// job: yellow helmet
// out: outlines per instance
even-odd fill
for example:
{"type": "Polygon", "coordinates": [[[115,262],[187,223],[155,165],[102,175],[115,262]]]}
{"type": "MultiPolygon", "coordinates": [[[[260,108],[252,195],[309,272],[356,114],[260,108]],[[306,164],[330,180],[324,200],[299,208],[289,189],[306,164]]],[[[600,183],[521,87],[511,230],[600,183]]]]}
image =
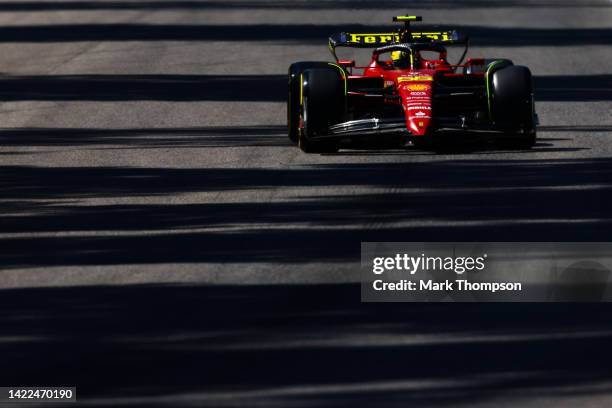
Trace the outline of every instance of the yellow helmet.
{"type": "Polygon", "coordinates": [[[398,62],[406,59],[406,52],[404,51],[394,51],[392,52],[391,53],[391,60],[394,62],[398,62]]]}
{"type": "Polygon", "coordinates": [[[402,51],[395,51],[391,52],[391,58],[393,66],[397,68],[407,68],[409,65],[411,61],[410,52],[402,51]]]}

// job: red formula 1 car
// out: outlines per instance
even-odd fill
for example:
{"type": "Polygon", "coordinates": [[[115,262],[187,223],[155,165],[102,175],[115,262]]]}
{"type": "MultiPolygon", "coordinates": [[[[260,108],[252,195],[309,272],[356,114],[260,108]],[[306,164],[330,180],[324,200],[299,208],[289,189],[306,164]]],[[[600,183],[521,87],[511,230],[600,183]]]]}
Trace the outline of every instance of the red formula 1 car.
{"type": "Polygon", "coordinates": [[[459,136],[473,134],[491,135],[518,148],[530,148],[535,144],[537,119],[534,106],[532,75],[527,67],[514,65],[509,59],[470,58],[463,64],[468,48],[468,38],[455,30],[443,31],[436,30],[417,32],[411,30],[410,22],[423,20],[417,16],[397,16],[393,21],[405,23],[403,27],[395,32],[377,33],[338,33],[329,38],[329,47],[335,62],[296,62],[289,67],[289,91],[287,109],[289,138],[305,152],[336,152],[342,141],[389,136],[403,145],[418,144],[441,139],[442,135],[459,136]],[[374,48],[370,64],[356,68],[354,60],[340,60],[336,54],[336,47],[374,48]],[[459,62],[453,65],[448,63],[446,45],[459,44],[465,47],[459,62]],[[427,59],[423,56],[432,54],[433,58],[427,59]]]}

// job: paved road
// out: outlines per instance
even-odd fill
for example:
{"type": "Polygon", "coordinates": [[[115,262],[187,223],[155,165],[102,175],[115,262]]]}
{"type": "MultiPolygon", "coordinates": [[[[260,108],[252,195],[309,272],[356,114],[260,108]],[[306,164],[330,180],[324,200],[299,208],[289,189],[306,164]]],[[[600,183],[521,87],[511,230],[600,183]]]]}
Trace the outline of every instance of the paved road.
{"type": "Polygon", "coordinates": [[[203,1],[27,1],[0,2],[0,281],[1,351],[12,369],[3,371],[2,384],[77,384],[93,406],[316,406],[403,406],[431,404],[502,406],[556,404],[610,404],[610,308],[551,306],[359,305],[356,270],[360,241],[587,241],[612,240],[611,204],[612,192],[612,3],[605,1],[508,0],[504,1],[203,1]],[[451,152],[345,150],[333,155],[305,155],[289,144],[284,134],[285,69],[293,60],[328,58],[325,36],[344,27],[366,28],[382,26],[406,9],[433,24],[456,24],[473,34],[473,56],[502,56],[531,67],[536,79],[540,127],[538,145],[528,153],[475,146],[451,152]]]}

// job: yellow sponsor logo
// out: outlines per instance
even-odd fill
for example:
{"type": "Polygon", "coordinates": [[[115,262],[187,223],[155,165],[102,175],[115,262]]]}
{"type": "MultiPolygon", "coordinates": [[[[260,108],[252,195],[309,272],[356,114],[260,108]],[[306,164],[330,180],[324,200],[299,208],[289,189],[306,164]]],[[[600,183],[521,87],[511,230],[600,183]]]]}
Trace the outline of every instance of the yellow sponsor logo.
{"type": "MultiPolygon", "coordinates": [[[[348,33],[348,42],[354,44],[384,44],[392,42],[400,42],[400,34],[391,32],[393,33],[348,33]]],[[[411,32],[412,38],[416,40],[426,38],[436,41],[448,41],[451,39],[450,32],[411,32]]]]}
{"type": "Polygon", "coordinates": [[[417,82],[415,81],[429,82],[433,81],[433,80],[432,76],[428,75],[410,75],[412,76],[408,76],[398,77],[398,80],[397,78],[398,83],[407,82],[417,82]]]}
{"type": "Polygon", "coordinates": [[[361,33],[359,34],[349,34],[349,43],[360,44],[383,44],[391,42],[399,42],[399,34],[395,33],[361,33]]]}
{"type": "Polygon", "coordinates": [[[411,91],[424,91],[428,89],[429,89],[429,85],[425,84],[410,84],[406,87],[411,91]]]}
{"type": "Polygon", "coordinates": [[[411,34],[413,39],[429,38],[429,39],[437,41],[448,41],[451,39],[450,34],[450,32],[414,32],[411,34]]]}

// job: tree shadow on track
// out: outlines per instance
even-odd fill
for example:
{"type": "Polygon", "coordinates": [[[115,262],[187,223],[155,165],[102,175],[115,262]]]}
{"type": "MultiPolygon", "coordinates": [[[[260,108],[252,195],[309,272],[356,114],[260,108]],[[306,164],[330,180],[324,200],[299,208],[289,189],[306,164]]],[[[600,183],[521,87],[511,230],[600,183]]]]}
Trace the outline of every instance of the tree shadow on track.
{"type": "MultiPolygon", "coordinates": [[[[361,32],[386,32],[389,28],[366,25],[276,24],[231,25],[182,25],[160,24],[70,24],[5,26],[0,28],[0,43],[38,43],[100,41],[238,41],[242,42],[269,41],[288,43],[318,44],[325,45],[329,36],[338,31],[361,32]]],[[[612,29],[606,28],[535,28],[513,27],[507,28],[479,26],[452,26],[469,34],[472,44],[479,46],[490,45],[500,47],[583,45],[607,45],[612,43],[612,29]]],[[[423,30],[436,28],[424,25],[423,30]]]]}
{"type": "MultiPolygon", "coordinates": [[[[285,101],[287,96],[287,75],[98,75],[87,75],[4,76],[0,76],[0,99],[6,101],[121,101],[144,100],[177,101],[245,101],[278,102],[285,101]]],[[[612,75],[592,75],[588,76],[567,75],[563,76],[535,76],[536,96],[537,101],[587,101],[612,100],[612,75]]]]}
{"type": "Polygon", "coordinates": [[[0,129],[0,145],[7,147],[19,147],[36,146],[59,147],[63,146],[116,149],[121,148],[149,149],[170,147],[174,149],[180,148],[249,147],[261,147],[288,146],[292,145],[286,134],[286,126],[235,126],[168,128],[126,128],[122,129],[80,128],[10,128],[0,129]]]}
{"type": "MultiPolygon", "coordinates": [[[[90,406],[147,407],[158,405],[227,407],[231,406],[306,407],[468,405],[500,398],[520,404],[526,399],[554,396],[609,396],[612,358],[609,305],[467,304],[360,304],[358,284],[332,285],[264,285],[242,286],[143,285],[1,290],[0,296],[0,353],[3,357],[2,384],[77,385],[79,399],[90,406]]],[[[360,241],[611,241],[612,159],[573,158],[529,160],[452,159],[440,161],[397,163],[354,163],[292,166],[280,169],[85,167],[0,166],[0,233],[51,233],[44,236],[2,236],[1,268],[100,265],[142,265],[158,263],[232,262],[246,266],[260,262],[292,264],[319,262],[359,264],[360,241]],[[286,201],[250,202],[98,204],[79,205],[86,198],[162,197],[184,193],[264,191],[292,188],[299,192],[286,201]]],[[[123,132],[89,133],[86,144],[101,138],[120,138],[120,143],[134,143],[123,132]]],[[[56,143],[68,145],[72,140],[59,131],[56,143]]],[[[211,131],[233,136],[236,129],[211,131]]],[[[17,143],[19,135],[9,133],[8,140],[17,143]]],[[[30,142],[44,143],[37,133],[30,142]]],[[[260,129],[244,132],[255,137],[260,129]]]]}
{"type": "MultiPolygon", "coordinates": [[[[580,125],[576,126],[568,125],[559,125],[555,126],[539,126],[538,129],[547,132],[556,132],[589,133],[603,133],[612,132],[612,125],[580,125]]],[[[554,141],[571,140],[566,138],[562,139],[558,138],[542,138],[538,137],[537,139],[554,141]]]]}
{"type": "Polygon", "coordinates": [[[437,405],[475,404],[496,396],[518,403],[526,398],[553,395],[578,396],[582,393],[610,393],[612,354],[609,318],[610,306],[599,304],[567,305],[559,304],[411,304],[359,304],[359,285],[322,285],[193,286],[183,285],[141,285],[1,290],[0,317],[3,327],[0,343],[4,369],[0,374],[3,384],[77,385],[79,400],[95,406],[150,406],[170,400],[173,406],[224,406],[315,407],[437,405]]]}
{"type": "Polygon", "coordinates": [[[287,75],[66,75],[56,76],[0,76],[0,99],[6,101],[22,101],[26,100],[47,101],[59,100],[64,101],[120,101],[143,100],[176,101],[259,101],[266,102],[285,101],[287,93],[287,75]]]}
{"type": "Polygon", "coordinates": [[[207,168],[200,169],[74,167],[56,168],[6,166],[0,167],[0,207],[4,216],[0,218],[0,233],[55,233],[50,236],[6,236],[0,239],[0,264],[5,268],[36,266],[225,262],[229,259],[242,263],[271,262],[289,263],[328,262],[352,262],[359,258],[360,242],[373,241],[601,241],[611,240],[612,162],[608,159],[477,160],[316,165],[277,169],[207,168]],[[280,189],[293,189],[297,195],[287,201],[184,204],[101,204],[82,206],[77,202],[88,198],[165,197],[180,194],[226,192],[251,194],[280,189]],[[347,189],[375,189],[368,193],[343,193],[347,189]],[[54,235],[71,231],[71,236],[54,235]],[[116,235],[113,231],[130,233],[116,235]]]}
{"type": "Polygon", "coordinates": [[[534,78],[535,86],[535,96],[537,101],[612,101],[612,75],[587,75],[537,76],[534,78]]]}
{"type": "Polygon", "coordinates": [[[576,3],[575,1],[529,0],[506,0],[502,2],[479,0],[464,0],[460,2],[449,0],[380,0],[376,1],[366,0],[336,1],[322,0],[301,0],[289,1],[285,0],[263,1],[242,0],[222,1],[179,0],[175,1],[74,1],[67,2],[63,1],[44,2],[36,1],[8,1],[0,3],[0,12],[31,12],[117,10],[209,10],[262,9],[266,10],[293,9],[319,10],[374,9],[408,9],[412,8],[425,9],[451,9],[511,7],[607,7],[608,3],[604,1],[593,1],[576,3]]]}

